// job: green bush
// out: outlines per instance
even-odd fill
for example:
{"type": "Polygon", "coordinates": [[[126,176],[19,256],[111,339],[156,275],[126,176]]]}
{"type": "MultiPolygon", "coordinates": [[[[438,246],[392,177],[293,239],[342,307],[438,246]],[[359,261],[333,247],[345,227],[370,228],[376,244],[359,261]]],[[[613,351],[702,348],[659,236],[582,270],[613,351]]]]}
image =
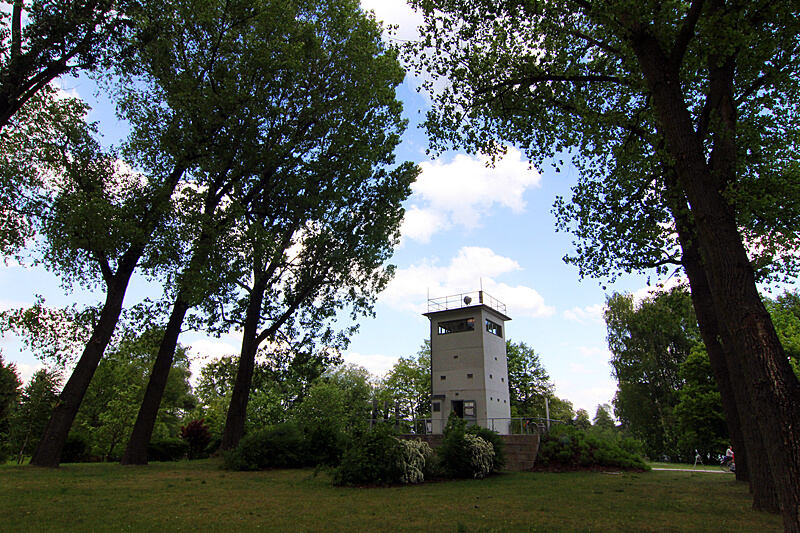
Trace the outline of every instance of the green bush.
{"type": "Polygon", "coordinates": [[[349,440],[339,427],[332,425],[319,424],[315,425],[308,425],[303,428],[303,433],[306,444],[306,451],[308,458],[308,463],[312,465],[321,465],[334,466],[339,463],[349,440]]]}
{"type": "Polygon", "coordinates": [[[401,439],[397,439],[402,451],[401,457],[403,473],[400,480],[403,483],[421,483],[432,475],[433,463],[434,454],[430,446],[425,442],[418,439],[413,440],[401,439]]]}
{"type": "Polygon", "coordinates": [[[478,436],[490,443],[492,446],[494,453],[492,461],[491,472],[498,472],[506,465],[505,442],[502,437],[498,432],[476,425],[468,427],[467,432],[478,436]]]}
{"type": "Polygon", "coordinates": [[[303,434],[295,423],[286,422],[268,429],[248,434],[240,442],[238,447],[223,454],[224,461],[223,468],[240,471],[254,471],[275,468],[296,468],[306,465],[307,455],[307,444],[303,434]]]}
{"type": "Polygon", "coordinates": [[[400,482],[406,474],[406,469],[404,465],[404,456],[407,450],[395,436],[394,428],[388,424],[380,424],[356,435],[351,444],[345,451],[339,465],[335,468],[333,476],[334,483],[338,485],[386,485],[400,482]]]}
{"type": "Polygon", "coordinates": [[[89,452],[90,444],[87,438],[81,434],[70,433],[67,438],[63,449],[60,462],[63,463],[72,463],[87,462],[89,459],[89,452]]]}
{"type": "Polygon", "coordinates": [[[577,428],[568,426],[556,426],[542,439],[537,457],[537,463],[544,467],[575,468],[610,467],[635,470],[636,469],[648,470],[649,468],[641,457],[624,449],[615,443],[600,439],[577,428]]]}
{"type": "Polygon", "coordinates": [[[454,478],[483,478],[492,471],[495,453],[492,444],[478,435],[466,432],[466,422],[456,417],[451,415],[446,426],[442,443],[437,450],[439,465],[445,475],[454,478]]]}
{"type": "Polygon", "coordinates": [[[188,452],[188,446],[186,442],[178,438],[170,439],[154,440],[149,444],[147,453],[148,461],[164,462],[169,461],[177,461],[184,458],[188,452]]]}

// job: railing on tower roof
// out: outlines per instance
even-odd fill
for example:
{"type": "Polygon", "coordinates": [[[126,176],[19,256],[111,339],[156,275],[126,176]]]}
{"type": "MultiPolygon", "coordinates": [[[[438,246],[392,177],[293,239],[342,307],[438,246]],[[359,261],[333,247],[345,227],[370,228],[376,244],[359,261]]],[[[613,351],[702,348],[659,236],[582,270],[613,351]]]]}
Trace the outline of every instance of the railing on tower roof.
{"type": "Polygon", "coordinates": [[[428,312],[432,312],[463,308],[475,305],[485,305],[503,314],[506,314],[506,305],[500,302],[500,301],[481,290],[442,297],[428,299],[428,312]]]}

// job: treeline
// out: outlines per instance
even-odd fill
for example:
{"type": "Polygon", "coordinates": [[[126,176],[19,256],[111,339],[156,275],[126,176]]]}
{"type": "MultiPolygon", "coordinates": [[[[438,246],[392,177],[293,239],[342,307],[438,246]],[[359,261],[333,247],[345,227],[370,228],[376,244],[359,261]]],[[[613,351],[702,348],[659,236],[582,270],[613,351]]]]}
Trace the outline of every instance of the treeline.
{"type": "MultiPolygon", "coordinates": [[[[430,347],[427,340],[416,355],[400,359],[385,376],[375,376],[361,366],[344,364],[326,352],[294,352],[284,349],[262,350],[256,359],[245,422],[245,434],[255,434],[290,424],[312,444],[305,459],[327,464],[338,462],[357,432],[384,421],[406,433],[424,431],[424,420],[431,415],[430,347]]],[[[163,331],[159,329],[140,332],[129,330],[109,350],[99,365],[73,424],[62,461],[119,461],[131,434],[148,381],[149,371],[157,355],[163,331]]],[[[149,450],[151,460],[206,457],[220,450],[237,374],[237,357],[227,355],[204,366],[192,387],[187,350],[179,345],[158,414],[149,450]]],[[[0,379],[3,400],[0,422],[0,459],[22,459],[33,451],[58,400],[63,377],[56,370],[40,369],[23,388],[13,364],[0,363],[0,379]]],[[[525,344],[507,341],[512,417],[545,418],[545,398],[549,401],[551,419],[585,428],[582,409],[575,413],[570,402],[555,397],[552,382],[534,350],[525,344]]],[[[595,427],[604,431],[614,424],[602,405],[595,420],[595,427]]]]}
{"type": "Polygon", "coordinates": [[[411,163],[396,163],[394,153],[406,125],[395,91],[405,75],[395,53],[381,41],[381,26],[353,0],[300,2],[171,0],[163,1],[16,2],[1,18],[0,87],[0,248],[5,257],[29,257],[61,278],[63,286],[91,289],[98,303],[95,308],[54,310],[40,301],[32,308],[3,314],[2,330],[27,335],[28,343],[49,363],[70,365],[49,418],[37,432],[32,465],[57,467],[71,432],[83,429],[104,444],[91,445],[97,454],[131,464],[147,464],[149,442],[176,430],[167,411],[188,407],[168,404],[183,370],[178,338],[189,327],[215,334],[235,329],[243,333],[220,447],[234,448],[244,433],[257,352],[267,344],[290,346],[295,353],[342,350],[355,328],[335,329],[333,319],[339,313],[367,314],[394,271],[386,263],[398,241],[403,202],[418,171],[411,163]],[[116,108],[116,116],[88,123],[89,106],[48,85],[58,76],[91,75],[102,93],[116,108]],[[125,295],[136,274],[164,286],[160,299],[129,305],[125,295]],[[129,368],[116,364],[113,353],[135,353],[127,328],[149,346],[129,368]],[[103,146],[100,137],[107,124],[126,126],[127,133],[117,146],[103,146]],[[129,388],[104,389],[105,374],[128,374],[129,388]],[[103,413],[92,414],[91,403],[105,396],[114,398],[103,413]],[[111,429],[110,418],[125,420],[126,438],[111,429]]]}
{"type": "MultiPolygon", "coordinates": [[[[689,293],[686,287],[680,286],[667,291],[660,291],[638,301],[630,294],[614,294],[608,298],[605,314],[613,375],[619,387],[612,403],[621,430],[641,442],[644,453],[655,460],[692,462],[698,453],[706,462],[720,460],[731,441],[720,395],[706,348],[702,340],[689,293]]],[[[764,299],[786,354],[796,374],[800,374],[800,293],[787,292],[773,299],[764,299]]]]}

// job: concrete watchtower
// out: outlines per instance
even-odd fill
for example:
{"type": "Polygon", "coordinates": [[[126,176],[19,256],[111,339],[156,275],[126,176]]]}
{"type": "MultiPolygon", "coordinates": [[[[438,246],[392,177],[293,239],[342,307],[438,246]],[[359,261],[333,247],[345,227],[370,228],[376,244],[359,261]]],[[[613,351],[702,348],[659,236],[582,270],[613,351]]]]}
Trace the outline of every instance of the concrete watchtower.
{"type": "Polygon", "coordinates": [[[504,434],[509,434],[510,408],[505,330],[505,322],[512,319],[505,315],[506,306],[482,291],[428,300],[428,316],[431,327],[432,433],[443,433],[450,411],[472,424],[477,424],[504,434]]]}

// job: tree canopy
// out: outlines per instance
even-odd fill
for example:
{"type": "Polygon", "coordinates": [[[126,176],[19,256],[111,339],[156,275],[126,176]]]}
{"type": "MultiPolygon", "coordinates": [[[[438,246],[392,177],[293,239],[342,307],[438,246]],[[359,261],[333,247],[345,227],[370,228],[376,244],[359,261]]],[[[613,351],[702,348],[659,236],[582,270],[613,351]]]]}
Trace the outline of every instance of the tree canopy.
{"type": "Polygon", "coordinates": [[[798,2],[683,1],[567,0],[553,2],[413,0],[425,18],[420,41],[408,46],[417,68],[428,72],[435,105],[426,123],[434,151],[454,145],[499,156],[508,142],[522,147],[535,164],[568,155],[581,173],[571,201],[558,200],[555,207],[560,228],[576,232],[576,254],[572,258],[584,274],[614,277],[621,271],[683,267],[691,281],[693,303],[729,416],[741,420],[749,454],[770,462],[753,470],[772,474],[753,483],[756,506],[784,513],[787,531],[800,528],[800,460],[796,449],[800,385],[789,366],[756,286],[756,277],[794,273],[797,224],[797,99],[800,83],[795,75],[800,64],[798,2]]]}

